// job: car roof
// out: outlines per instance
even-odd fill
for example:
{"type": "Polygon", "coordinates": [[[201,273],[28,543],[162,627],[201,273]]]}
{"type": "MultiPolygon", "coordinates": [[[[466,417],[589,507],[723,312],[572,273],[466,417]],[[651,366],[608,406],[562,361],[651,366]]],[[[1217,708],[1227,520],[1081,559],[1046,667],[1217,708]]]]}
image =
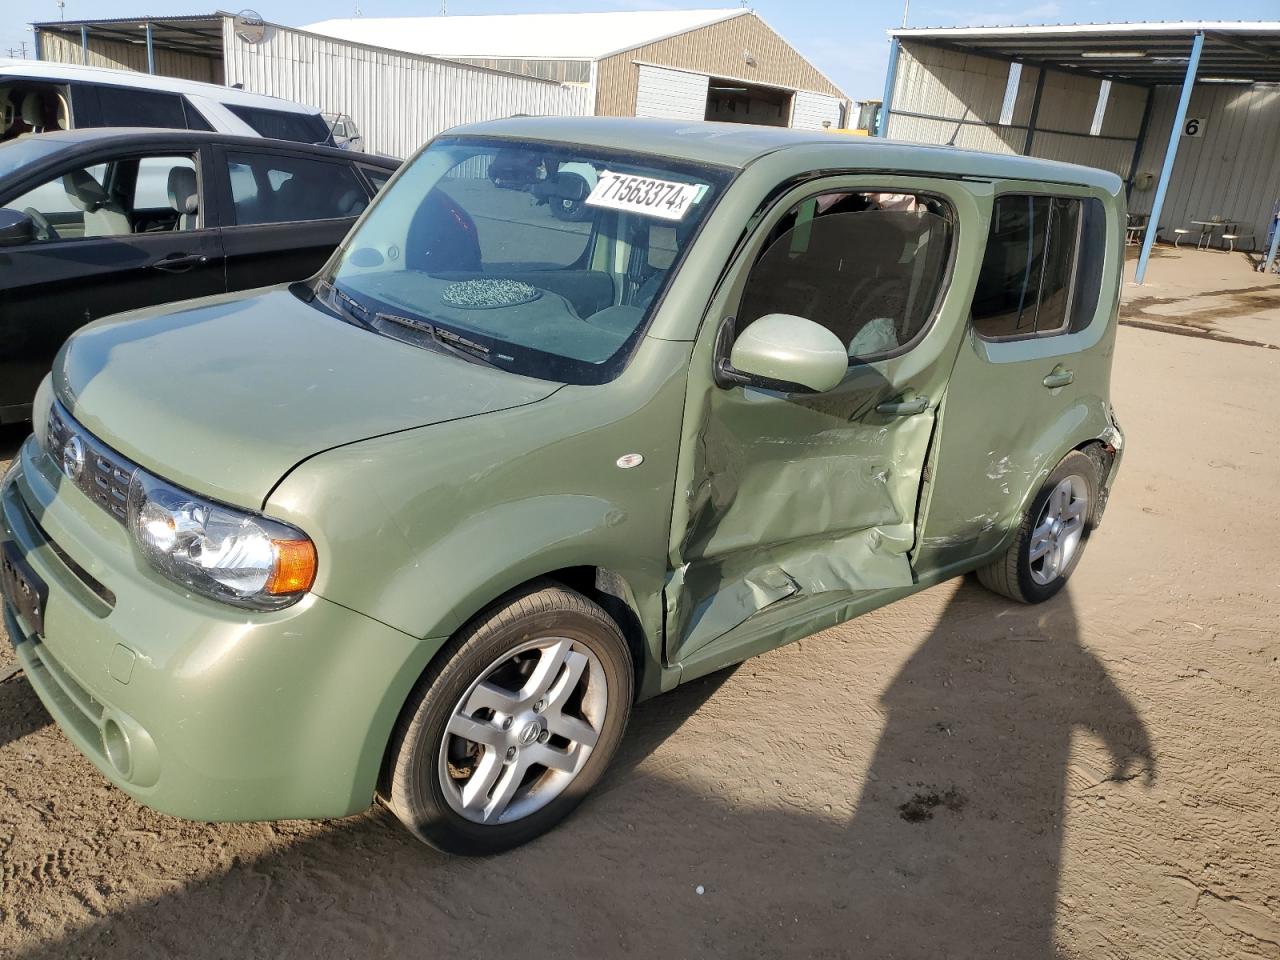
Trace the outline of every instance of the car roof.
{"type": "Polygon", "coordinates": [[[340,158],[395,170],[402,161],[375,154],[357,153],[330,146],[307,144],[293,141],[217,132],[147,127],[96,127],[28,134],[0,144],[0,151],[8,144],[33,137],[58,146],[57,154],[82,149],[101,147],[146,147],[150,145],[167,145],[175,142],[220,144],[231,147],[254,149],[268,149],[340,158]]]}
{"type": "Polygon", "coordinates": [[[26,79],[46,81],[79,82],[143,88],[210,98],[222,103],[309,114],[319,113],[316,108],[293,101],[216,84],[137,72],[64,63],[0,58],[0,79],[26,79]]]}
{"type": "Polygon", "coordinates": [[[802,130],[744,124],[601,117],[514,117],[451,128],[444,136],[469,135],[560,142],[659,155],[690,162],[742,168],[763,157],[785,151],[800,168],[810,161],[830,165],[834,153],[839,155],[839,165],[875,171],[1026,180],[1083,185],[1117,193],[1124,184],[1115,174],[1090,167],[1029,157],[979,152],[965,149],[835,133],[824,130],[802,130]]]}

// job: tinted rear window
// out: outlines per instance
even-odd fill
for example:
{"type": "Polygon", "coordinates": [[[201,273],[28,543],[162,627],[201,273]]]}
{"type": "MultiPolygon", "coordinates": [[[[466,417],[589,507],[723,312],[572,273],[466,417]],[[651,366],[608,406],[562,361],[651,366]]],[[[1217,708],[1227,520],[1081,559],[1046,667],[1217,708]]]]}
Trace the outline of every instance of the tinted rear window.
{"type": "Polygon", "coordinates": [[[139,126],[183,129],[188,127],[183,105],[183,98],[176,94],[163,93],[133,88],[123,88],[103,86],[96,88],[99,107],[99,126],[139,126]]]}
{"type": "Polygon", "coordinates": [[[271,138],[306,143],[326,143],[330,139],[328,126],[319,115],[233,105],[227,104],[228,109],[261,136],[271,138]]]}
{"type": "Polygon", "coordinates": [[[978,334],[991,339],[1005,339],[1073,332],[1087,326],[1097,309],[1105,250],[1105,212],[1098,200],[1032,195],[1007,195],[998,197],[994,205],[991,228],[972,307],[973,324],[978,334]]]}

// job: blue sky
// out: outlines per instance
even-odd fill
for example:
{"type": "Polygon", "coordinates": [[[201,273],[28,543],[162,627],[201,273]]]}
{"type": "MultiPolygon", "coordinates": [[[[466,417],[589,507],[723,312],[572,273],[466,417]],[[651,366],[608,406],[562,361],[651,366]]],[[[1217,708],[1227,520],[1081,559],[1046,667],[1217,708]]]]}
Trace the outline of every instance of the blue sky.
{"type": "MultiPolygon", "coordinates": [[[[884,30],[900,25],[903,9],[901,0],[762,0],[752,8],[855,99],[880,96],[888,50],[884,30]]],[[[972,8],[953,0],[911,0],[909,22],[911,26],[1026,24],[1120,20],[1251,19],[1280,15],[1274,0],[1219,0],[1213,4],[1178,0],[978,0],[972,8]]],[[[512,0],[449,0],[450,15],[501,13],[566,12],[589,10],[707,8],[735,5],[711,0],[512,0]]],[[[80,19],[209,12],[220,7],[236,9],[238,4],[181,0],[66,0],[65,18],[80,19]]],[[[271,21],[295,26],[353,14],[356,0],[253,0],[259,13],[271,21]]],[[[25,39],[30,47],[29,21],[58,20],[56,0],[5,0],[0,20],[0,57],[25,39]]],[[[359,0],[364,16],[397,16],[435,14],[440,0],[359,0]]]]}

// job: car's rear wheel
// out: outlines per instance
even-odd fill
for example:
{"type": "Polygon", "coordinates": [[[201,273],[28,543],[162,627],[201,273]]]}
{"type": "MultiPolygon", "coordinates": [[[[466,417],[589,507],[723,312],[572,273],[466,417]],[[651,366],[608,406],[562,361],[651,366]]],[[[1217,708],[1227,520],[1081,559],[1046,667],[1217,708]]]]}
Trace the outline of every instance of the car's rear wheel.
{"type": "Polygon", "coordinates": [[[1016,537],[1000,559],[977,571],[979,582],[995,592],[1024,603],[1037,603],[1049,599],[1061,589],[1079,562],[1089,534],[1094,508],[1098,501],[1098,468],[1094,459],[1078,450],[1067,455],[1049,476],[1025,512],[1016,537]]]}
{"type": "Polygon", "coordinates": [[[632,704],[633,668],[625,639],[609,616],[587,597],[547,581],[506,599],[488,610],[454,639],[419,683],[401,719],[393,741],[384,793],[389,806],[417,837],[446,852],[474,855],[493,853],[524,843],[551,828],[572,811],[602,774],[622,737],[632,704]]]}

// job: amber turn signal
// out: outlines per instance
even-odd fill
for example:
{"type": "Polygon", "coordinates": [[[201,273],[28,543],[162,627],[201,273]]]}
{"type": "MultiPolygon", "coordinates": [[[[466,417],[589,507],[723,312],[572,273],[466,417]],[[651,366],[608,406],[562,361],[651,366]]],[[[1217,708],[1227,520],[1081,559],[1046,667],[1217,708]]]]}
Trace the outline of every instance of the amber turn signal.
{"type": "Polygon", "coordinates": [[[314,582],[317,564],[315,547],[310,540],[272,540],[275,557],[274,567],[265,587],[265,592],[272,595],[291,594],[308,590],[314,582]]]}

